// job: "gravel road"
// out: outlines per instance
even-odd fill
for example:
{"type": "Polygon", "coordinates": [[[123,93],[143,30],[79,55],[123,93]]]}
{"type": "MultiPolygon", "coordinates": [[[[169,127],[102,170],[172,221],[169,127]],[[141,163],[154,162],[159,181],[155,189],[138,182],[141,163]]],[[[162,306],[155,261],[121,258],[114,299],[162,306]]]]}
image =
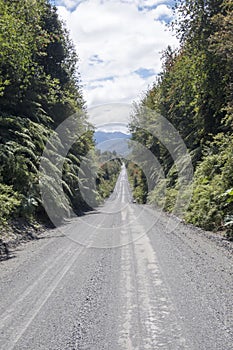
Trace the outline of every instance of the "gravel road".
{"type": "Polygon", "coordinates": [[[157,350],[232,350],[233,339],[232,330],[233,317],[232,310],[233,299],[232,256],[226,248],[200,231],[183,224],[177,220],[146,205],[133,204],[125,168],[123,168],[116,185],[115,191],[104,205],[82,217],[73,219],[61,228],[48,231],[38,240],[30,242],[17,248],[12,259],[0,263],[0,349],[57,350],[157,350]]]}

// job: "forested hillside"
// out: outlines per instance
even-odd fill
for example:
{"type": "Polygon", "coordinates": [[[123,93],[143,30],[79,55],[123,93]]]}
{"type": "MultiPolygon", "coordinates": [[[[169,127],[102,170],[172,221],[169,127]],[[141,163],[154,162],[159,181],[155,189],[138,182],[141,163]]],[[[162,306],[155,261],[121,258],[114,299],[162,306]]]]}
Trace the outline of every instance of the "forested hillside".
{"type": "MultiPolygon", "coordinates": [[[[85,208],[85,205],[78,190],[78,179],[77,175],[82,158],[94,147],[92,127],[88,124],[79,79],[77,75],[77,55],[67,33],[59,19],[55,8],[46,0],[0,0],[0,25],[1,29],[0,46],[1,59],[0,64],[0,175],[0,221],[1,225],[13,218],[20,217],[28,221],[47,217],[41,202],[39,186],[39,167],[42,153],[50,135],[54,134],[57,138],[57,149],[53,149],[54,156],[58,158],[58,149],[64,147],[55,131],[56,127],[70,115],[77,113],[84,132],[80,138],[75,142],[65,161],[63,171],[63,187],[68,199],[70,207],[77,212],[85,208]]],[[[52,179],[47,178],[47,190],[51,196],[51,200],[58,208],[62,206],[52,179]]]]}
{"type": "MultiPolygon", "coordinates": [[[[180,50],[173,51],[169,46],[163,54],[163,70],[152,88],[147,92],[141,102],[135,105],[130,127],[134,140],[144,144],[157,156],[165,171],[167,187],[165,209],[172,212],[178,190],[177,171],[168,152],[158,140],[149,133],[138,129],[138,125],[144,125],[147,130],[156,122],[155,114],[144,111],[152,110],[161,114],[178,130],[191,155],[194,168],[194,183],[193,196],[186,217],[187,221],[206,229],[213,230],[225,229],[230,235],[233,218],[233,78],[232,72],[233,62],[233,2],[227,0],[211,1],[193,1],[184,0],[176,2],[176,20],[173,24],[173,28],[180,40],[180,50]]],[[[148,195],[150,202],[154,203],[158,200],[156,189],[148,195]]]]}

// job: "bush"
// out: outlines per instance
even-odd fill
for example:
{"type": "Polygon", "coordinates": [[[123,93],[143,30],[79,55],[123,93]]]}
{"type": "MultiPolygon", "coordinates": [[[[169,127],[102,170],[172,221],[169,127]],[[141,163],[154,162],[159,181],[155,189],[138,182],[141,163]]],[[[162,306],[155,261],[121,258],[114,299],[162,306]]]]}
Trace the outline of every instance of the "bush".
{"type": "Polygon", "coordinates": [[[127,167],[127,171],[133,194],[134,199],[139,203],[144,205],[147,201],[148,190],[147,185],[147,180],[145,175],[142,169],[135,163],[130,161],[126,165],[127,167]]]}
{"type": "Polygon", "coordinates": [[[194,188],[192,200],[188,212],[186,216],[186,220],[205,229],[212,230],[220,229],[224,228],[226,217],[232,215],[233,205],[233,193],[232,189],[233,183],[233,160],[232,156],[233,152],[233,135],[225,135],[221,133],[217,135],[205,150],[203,159],[197,167],[194,176],[194,188]]]}
{"type": "Polygon", "coordinates": [[[8,218],[13,216],[12,215],[16,212],[16,209],[20,206],[21,202],[22,199],[20,195],[12,189],[12,186],[8,186],[3,184],[0,184],[0,225],[6,224],[8,218]]]}

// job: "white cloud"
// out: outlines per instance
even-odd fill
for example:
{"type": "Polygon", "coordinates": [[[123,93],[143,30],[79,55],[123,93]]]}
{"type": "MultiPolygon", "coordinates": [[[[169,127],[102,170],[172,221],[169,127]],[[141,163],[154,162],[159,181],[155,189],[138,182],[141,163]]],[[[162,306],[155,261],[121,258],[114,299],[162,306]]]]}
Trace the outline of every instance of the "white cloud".
{"type": "MultiPolygon", "coordinates": [[[[172,1],[166,0],[120,0],[120,2],[124,3],[128,3],[136,5],[142,7],[153,7],[157,5],[163,3],[167,3],[172,1]]],[[[105,0],[107,1],[109,0],[105,0]]]]}
{"type": "Polygon", "coordinates": [[[88,106],[113,102],[119,102],[130,103],[142,93],[155,80],[155,76],[144,76],[136,73],[137,70],[159,72],[161,68],[160,55],[161,57],[161,51],[169,45],[173,46],[177,46],[177,42],[174,36],[166,29],[165,24],[157,19],[166,16],[171,16],[171,9],[166,5],[166,1],[152,0],[148,0],[144,1],[140,0],[88,0],[80,2],[77,8],[72,13],[69,9],[74,1],[72,0],[62,0],[70,7],[58,6],[58,11],[60,16],[66,23],[77,49],[80,60],[79,66],[83,84],[84,96],[87,102],[88,106]],[[146,11],[140,11],[137,6],[142,5],[152,6],[156,4],[161,4],[156,7],[146,11]]]}
{"type": "Polygon", "coordinates": [[[127,125],[129,121],[130,115],[132,112],[132,106],[127,103],[107,103],[109,104],[104,104],[92,107],[89,108],[88,113],[91,120],[97,127],[100,130],[112,130],[110,131],[119,130],[124,130],[124,133],[127,129],[127,125]]]}
{"type": "Polygon", "coordinates": [[[162,5],[157,6],[155,9],[151,10],[151,13],[154,18],[155,19],[159,19],[165,17],[172,18],[173,14],[173,12],[171,8],[166,5],[162,4],[162,5]]]}
{"type": "Polygon", "coordinates": [[[57,3],[57,5],[66,7],[68,9],[72,9],[76,7],[81,1],[82,3],[82,0],[78,1],[76,0],[58,0],[57,3]]]}

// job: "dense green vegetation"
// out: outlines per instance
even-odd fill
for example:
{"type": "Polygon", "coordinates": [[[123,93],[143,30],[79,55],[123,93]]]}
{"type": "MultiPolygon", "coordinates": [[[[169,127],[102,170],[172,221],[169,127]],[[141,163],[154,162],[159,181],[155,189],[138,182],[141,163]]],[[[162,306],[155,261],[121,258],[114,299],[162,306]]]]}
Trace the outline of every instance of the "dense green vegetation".
{"type": "MultiPolygon", "coordinates": [[[[77,175],[80,163],[87,153],[94,147],[93,138],[93,131],[87,120],[77,70],[77,55],[65,29],[57,16],[56,9],[46,0],[0,0],[0,25],[1,29],[0,46],[1,59],[0,64],[0,189],[0,224],[5,224],[9,218],[20,217],[30,220],[46,217],[41,201],[39,186],[39,169],[41,157],[45,146],[50,136],[56,137],[56,147],[51,151],[54,157],[58,157],[59,152],[64,146],[61,139],[55,130],[59,124],[72,114],[77,113],[79,129],[76,134],[83,134],[74,144],[64,162],[63,173],[63,186],[70,208],[77,212],[86,207],[78,190],[78,179],[77,175]]],[[[51,197],[51,201],[56,204],[55,210],[63,206],[53,182],[53,178],[47,178],[47,190],[51,197]]],[[[56,166],[52,165],[55,174],[57,170],[56,166]]],[[[71,136],[67,133],[67,142],[71,136]]]]}
{"type": "MultiPolygon", "coordinates": [[[[190,153],[195,171],[194,176],[194,188],[192,200],[186,216],[187,221],[206,229],[215,230],[231,227],[233,219],[233,162],[232,158],[233,150],[233,78],[232,74],[233,60],[233,2],[227,0],[211,1],[195,1],[184,0],[176,2],[177,19],[173,24],[173,28],[176,32],[180,40],[180,50],[173,51],[169,46],[163,55],[163,69],[153,88],[148,91],[140,103],[136,104],[130,126],[134,139],[147,147],[156,155],[163,167],[166,177],[167,190],[166,195],[165,209],[172,212],[178,191],[177,170],[167,149],[154,137],[150,133],[139,128],[143,124],[148,131],[156,123],[156,112],[164,116],[178,130],[190,153]],[[149,113],[144,111],[151,110],[155,113],[149,113]]],[[[158,199],[156,195],[159,184],[149,195],[150,201],[155,203],[158,199]]]]}
{"type": "Polygon", "coordinates": [[[131,161],[128,161],[126,164],[128,176],[132,191],[133,197],[136,201],[136,202],[141,204],[145,204],[147,199],[147,194],[148,190],[147,187],[147,182],[145,176],[145,175],[139,165],[138,165],[131,161]]]}
{"type": "Polygon", "coordinates": [[[110,195],[113,191],[118,177],[121,170],[121,168],[122,162],[120,158],[116,158],[116,153],[114,152],[112,153],[108,151],[99,154],[98,157],[99,168],[98,169],[96,182],[97,186],[97,190],[99,195],[99,201],[101,202],[105,199],[110,196],[110,195]]]}

